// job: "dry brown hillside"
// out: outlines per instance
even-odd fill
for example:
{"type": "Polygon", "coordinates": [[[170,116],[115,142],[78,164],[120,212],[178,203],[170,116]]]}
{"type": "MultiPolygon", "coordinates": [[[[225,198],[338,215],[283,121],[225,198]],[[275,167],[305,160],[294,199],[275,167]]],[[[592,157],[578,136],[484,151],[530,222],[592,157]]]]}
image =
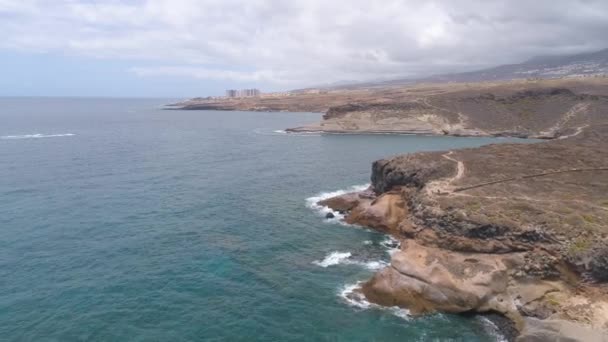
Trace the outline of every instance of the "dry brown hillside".
{"type": "Polygon", "coordinates": [[[377,88],[340,89],[317,93],[270,94],[255,98],[217,99],[195,99],[176,104],[169,108],[189,110],[221,110],[319,112],[325,113],[321,122],[291,129],[289,131],[319,131],[341,133],[384,133],[388,132],[426,134],[513,136],[551,138],[570,135],[589,125],[606,122],[608,105],[608,78],[597,77],[530,81],[522,80],[499,82],[423,84],[377,88]]]}

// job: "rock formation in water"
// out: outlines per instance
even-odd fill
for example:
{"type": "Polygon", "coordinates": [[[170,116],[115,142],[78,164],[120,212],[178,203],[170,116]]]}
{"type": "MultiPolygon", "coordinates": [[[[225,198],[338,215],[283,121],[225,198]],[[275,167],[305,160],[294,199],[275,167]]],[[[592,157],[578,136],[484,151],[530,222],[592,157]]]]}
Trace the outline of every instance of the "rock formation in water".
{"type": "Polygon", "coordinates": [[[452,313],[489,312],[499,313],[511,319],[520,333],[517,341],[555,341],[558,337],[570,341],[608,341],[608,289],[605,283],[608,278],[608,125],[596,125],[568,138],[533,144],[496,144],[475,148],[441,152],[416,153],[373,162],[370,190],[329,199],[318,203],[346,213],[345,221],[378,229],[402,240],[401,250],[392,256],[391,264],[365,283],[361,290],[370,301],[383,305],[404,307],[417,314],[439,311],[452,313]]]}

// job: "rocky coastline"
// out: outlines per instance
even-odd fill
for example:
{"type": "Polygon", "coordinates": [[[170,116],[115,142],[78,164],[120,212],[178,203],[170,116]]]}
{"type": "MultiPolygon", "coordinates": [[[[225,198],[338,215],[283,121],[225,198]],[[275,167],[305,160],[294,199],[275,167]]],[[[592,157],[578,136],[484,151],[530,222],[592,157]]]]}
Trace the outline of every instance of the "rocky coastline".
{"type": "Polygon", "coordinates": [[[267,94],[257,97],[231,98],[197,98],[169,105],[165,109],[182,110],[260,111],[269,112],[309,112],[324,113],[320,122],[297,127],[285,128],[290,133],[314,132],[352,134],[398,134],[505,137],[548,139],[561,138],[576,134],[589,125],[606,122],[605,113],[608,108],[608,79],[602,78],[585,79],[519,80],[495,82],[415,84],[409,85],[329,90],[316,93],[294,92],[283,94],[267,94]]]}
{"type": "Polygon", "coordinates": [[[359,291],[371,302],[381,305],[405,307],[415,316],[434,312],[498,314],[509,319],[516,331],[508,339],[520,341],[608,341],[608,333],[608,191],[608,125],[595,125],[567,138],[532,144],[496,144],[471,149],[411,154],[373,162],[370,189],[328,199],[317,203],[343,214],[346,222],[372,228],[390,234],[401,242],[401,249],[392,255],[391,263],[363,284],[359,291]]]}

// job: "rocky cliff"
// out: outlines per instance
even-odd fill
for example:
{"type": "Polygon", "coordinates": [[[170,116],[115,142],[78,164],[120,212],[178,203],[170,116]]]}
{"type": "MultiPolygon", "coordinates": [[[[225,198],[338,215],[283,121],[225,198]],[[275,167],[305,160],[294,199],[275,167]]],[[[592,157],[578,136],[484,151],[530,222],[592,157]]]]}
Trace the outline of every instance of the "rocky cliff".
{"type": "Polygon", "coordinates": [[[439,311],[456,313],[495,312],[503,314],[514,322],[520,334],[519,341],[553,341],[559,338],[581,341],[608,341],[608,291],[605,285],[608,275],[608,124],[583,129],[569,138],[533,144],[496,144],[472,149],[412,154],[373,162],[371,188],[367,191],[330,199],[320,204],[347,212],[346,221],[371,227],[387,232],[402,240],[401,250],[393,255],[390,266],[380,271],[361,288],[367,299],[382,305],[405,307],[417,314],[439,311]]]}
{"type": "Polygon", "coordinates": [[[292,129],[292,131],[317,131],[343,133],[381,133],[394,132],[418,134],[469,136],[506,136],[552,138],[573,134],[579,129],[588,125],[608,121],[603,113],[608,109],[608,96],[586,93],[584,89],[578,89],[565,83],[558,87],[551,85],[561,85],[554,82],[532,82],[530,83],[508,83],[484,87],[478,84],[465,89],[451,89],[445,86],[440,93],[411,95],[407,97],[397,98],[381,103],[354,103],[331,107],[326,113],[319,124],[292,129]]]}

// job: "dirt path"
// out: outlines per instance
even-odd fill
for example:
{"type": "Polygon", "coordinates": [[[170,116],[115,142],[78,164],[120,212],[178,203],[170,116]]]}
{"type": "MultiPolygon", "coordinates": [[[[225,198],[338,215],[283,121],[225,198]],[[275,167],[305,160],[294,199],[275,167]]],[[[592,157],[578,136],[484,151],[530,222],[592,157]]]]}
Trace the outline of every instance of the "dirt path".
{"type": "MultiPolygon", "coordinates": [[[[573,118],[580,113],[587,110],[590,104],[588,103],[579,103],[576,104],[562,116],[556,124],[548,130],[540,133],[542,135],[551,136],[555,136],[555,134],[563,128],[566,123],[567,123],[573,118]]],[[[580,133],[584,127],[579,127],[576,133],[570,136],[576,135],[580,133]]]]}
{"type": "Polygon", "coordinates": [[[520,176],[508,178],[505,179],[486,182],[458,188],[454,189],[453,192],[459,192],[477,188],[485,186],[497,184],[517,180],[534,178],[558,174],[574,172],[580,172],[603,171],[608,171],[608,167],[601,167],[597,168],[576,168],[564,170],[552,170],[534,174],[520,176]]]}
{"type": "Polygon", "coordinates": [[[466,170],[464,163],[456,159],[452,156],[454,152],[450,151],[441,157],[456,163],[457,171],[454,176],[431,182],[425,187],[428,194],[432,195],[473,197],[490,199],[520,200],[542,202],[576,202],[603,210],[608,210],[608,208],[602,207],[587,201],[577,200],[559,200],[537,199],[525,196],[513,197],[487,196],[473,195],[462,193],[465,191],[482,187],[518,180],[529,179],[559,174],[575,172],[603,172],[608,171],[608,167],[588,168],[577,168],[562,170],[550,170],[543,172],[498,180],[485,182],[467,186],[459,187],[454,187],[453,184],[463,178],[466,170]]]}
{"type": "Polygon", "coordinates": [[[449,151],[449,152],[442,155],[442,157],[456,163],[457,169],[457,173],[452,177],[434,181],[429,183],[425,188],[428,194],[446,194],[454,192],[453,183],[463,178],[465,171],[465,167],[463,162],[456,159],[452,158],[453,151],[449,151]]]}

